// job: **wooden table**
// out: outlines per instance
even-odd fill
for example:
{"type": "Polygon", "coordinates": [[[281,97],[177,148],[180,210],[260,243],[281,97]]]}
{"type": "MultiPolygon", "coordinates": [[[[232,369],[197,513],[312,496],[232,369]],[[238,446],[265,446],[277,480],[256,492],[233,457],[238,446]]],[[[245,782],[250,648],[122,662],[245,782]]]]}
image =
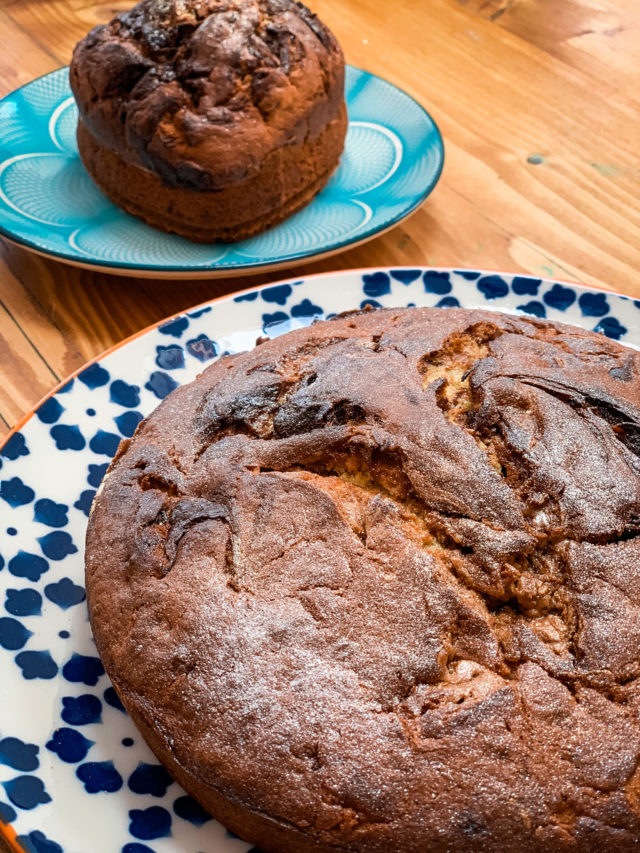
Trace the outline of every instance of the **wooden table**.
{"type": "MultiPolygon", "coordinates": [[[[291,270],[292,277],[330,269],[392,264],[423,264],[510,270],[587,282],[640,297],[640,55],[640,5],[637,0],[334,0],[315,0],[314,7],[338,35],[350,62],[376,72],[406,89],[428,108],[444,133],[447,160],[443,177],[432,197],[411,219],[379,239],[331,259],[291,270]]],[[[120,339],[169,314],[234,289],[269,280],[272,276],[182,283],[132,279],[88,272],[40,258],[15,247],[0,244],[0,439],[65,375],[120,339]]],[[[68,63],[74,43],[91,27],[130,5],[128,0],[0,0],[0,96],[44,73],[68,63]]]]}
{"type": "MultiPolygon", "coordinates": [[[[331,0],[317,0],[312,4],[339,37],[349,62],[376,72],[407,90],[427,107],[443,131],[447,160],[441,182],[423,207],[406,222],[373,242],[326,260],[297,266],[290,275],[383,264],[422,264],[509,270],[586,282],[640,297],[640,2],[634,0],[331,0]]],[[[212,297],[290,273],[219,280],[181,282],[140,280],[89,272],[43,259],[15,247],[0,244],[0,440],[57,382],[112,344],[165,316],[212,297]]],[[[130,5],[129,0],[0,0],[0,96],[69,61],[74,43],[93,26],[130,5]]]]}

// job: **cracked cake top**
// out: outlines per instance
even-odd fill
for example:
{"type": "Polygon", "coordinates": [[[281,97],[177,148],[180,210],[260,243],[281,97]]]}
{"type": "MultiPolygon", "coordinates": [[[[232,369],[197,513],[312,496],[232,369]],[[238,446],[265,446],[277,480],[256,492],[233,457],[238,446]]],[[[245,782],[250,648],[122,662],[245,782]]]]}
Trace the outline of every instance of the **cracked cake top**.
{"type": "Polygon", "coordinates": [[[75,48],[69,76],[82,120],[100,143],[117,152],[127,161],[157,173],[167,185],[198,190],[213,190],[256,174],[266,156],[275,148],[312,140],[334,119],[344,98],[344,61],[339,45],[327,27],[301,3],[290,0],[141,0],[132,10],[118,15],[108,24],[96,27],[75,48]]]}
{"type": "Polygon", "coordinates": [[[96,643],[118,692],[195,781],[318,841],[320,848],[389,853],[632,850],[640,834],[640,355],[597,334],[534,319],[452,309],[397,309],[345,315],[258,345],[252,352],[219,360],[191,384],[175,391],[122,447],[93,509],[87,544],[87,591],[96,643]]]}

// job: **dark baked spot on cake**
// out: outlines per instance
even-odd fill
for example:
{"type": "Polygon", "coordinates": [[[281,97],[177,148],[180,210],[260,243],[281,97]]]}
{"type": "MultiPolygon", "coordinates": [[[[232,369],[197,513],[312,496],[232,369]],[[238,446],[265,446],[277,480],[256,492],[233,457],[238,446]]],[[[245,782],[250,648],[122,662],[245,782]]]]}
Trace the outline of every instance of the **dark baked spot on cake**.
{"type": "Polygon", "coordinates": [[[98,646],[113,655],[134,707],[142,695],[174,739],[168,750],[181,762],[195,761],[200,795],[223,784],[249,809],[272,815],[328,850],[333,848],[375,853],[522,850],[526,853],[631,851],[640,837],[640,472],[635,443],[640,417],[639,356],[599,336],[534,320],[450,309],[365,312],[317,324],[212,368],[161,406],[114,466],[91,522],[88,591],[98,646]],[[117,648],[100,602],[123,564],[122,608],[142,607],[126,617],[132,636],[117,648]],[[125,494],[138,514],[118,560],[104,555],[113,510],[125,494]],[[196,647],[202,656],[190,667],[162,672],[175,649],[196,647]],[[157,620],[172,627],[168,636],[153,628],[157,620]],[[153,676],[162,701],[145,686],[153,676]],[[256,767],[258,784],[245,783],[256,767]]]}
{"type": "Polygon", "coordinates": [[[175,561],[180,543],[183,537],[195,526],[211,520],[219,519],[228,522],[228,511],[222,506],[202,498],[181,500],[173,506],[169,519],[170,531],[165,543],[165,553],[168,558],[169,562],[164,571],[165,575],[170,571],[175,561]]]}
{"type": "Polygon", "coordinates": [[[459,824],[461,833],[465,836],[474,837],[484,834],[486,834],[487,830],[480,816],[470,814],[466,814],[462,816],[459,824]]]}
{"type": "Polygon", "coordinates": [[[629,357],[620,365],[609,369],[609,374],[612,378],[620,380],[624,382],[630,382],[634,379],[633,365],[633,361],[631,357],[629,357]]]}

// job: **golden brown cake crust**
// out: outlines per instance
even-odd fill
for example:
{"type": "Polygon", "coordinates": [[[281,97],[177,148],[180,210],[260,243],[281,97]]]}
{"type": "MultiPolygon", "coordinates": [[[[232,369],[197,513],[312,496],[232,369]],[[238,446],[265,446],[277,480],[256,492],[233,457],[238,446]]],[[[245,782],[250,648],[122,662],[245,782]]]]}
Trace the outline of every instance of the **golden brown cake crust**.
{"type": "Polygon", "coordinates": [[[88,603],[96,644],[117,691],[154,750],[189,792],[236,832],[268,851],[380,853],[631,853],[640,841],[640,355],[597,334],[533,319],[465,310],[399,309],[347,315],[297,331],[212,365],[195,382],[172,393],[121,448],[92,510],[86,553],[88,603]]]}
{"type": "Polygon", "coordinates": [[[182,235],[195,242],[233,242],[249,238],[280,223],[307,205],[329,180],[341,156],[347,124],[346,106],[316,139],[303,146],[287,146],[276,149],[267,156],[260,172],[245,181],[233,183],[216,192],[197,192],[177,187],[167,187],[161,179],[147,169],[134,165],[96,141],[80,120],[77,135],[79,151],[85,166],[98,186],[120,207],[157,228],[182,235]]]}
{"type": "Polygon", "coordinates": [[[199,191],[216,190],[258,174],[268,153],[285,145],[303,146],[317,138],[340,113],[344,100],[344,61],[340,47],[327,27],[302,4],[289,0],[142,0],[131,11],[118,14],[109,24],[96,27],[75,48],[70,70],[70,80],[82,121],[98,144],[112,151],[134,166],[144,167],[172,187],[199,191]]]}

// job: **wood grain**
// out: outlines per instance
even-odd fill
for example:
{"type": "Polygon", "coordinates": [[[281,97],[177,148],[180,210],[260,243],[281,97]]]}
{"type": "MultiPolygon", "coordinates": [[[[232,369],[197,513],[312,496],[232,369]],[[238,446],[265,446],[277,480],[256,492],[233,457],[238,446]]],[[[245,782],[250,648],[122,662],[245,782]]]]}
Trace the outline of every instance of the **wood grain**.
{"type": "MultiPolygon", "coordinates": [[[[633,0],[398,0],[317,0],[312,5],[338,35],[349,61],[386,77],[408,91],[431,111],[445,137],[446,162],[442,180],[427,203],[409,220],[375,241],[324,261],[302,265],[282,275],[298,276],[326,270],[392,264],[413,264],[500,269],[582,281],[640,297],[640,123],[638,117],[640,82],[640,4],[633,0]]],[[[9,244],[0,244],[0,438],[61,378],[127,335],[193,304],[237,289],[283,276],[276,274],[212,281],[176,282],[132,279],[88,272],[38,257],[9,244]]],[[[0,0],[0,95],[69,61],[73,45],[92,27],[130,5],[128,1],[98,2],[83,0],[0,0]]]]}
{"type": "MultiPolygon", "coordinates": [[[[581,281],[640,297],[640,55],[640,4],[633,0],[386,0],[318,0],[312,4],[338,35],[349,62],[380,74],[408,91],[430,110],[444,134],[447,160],[442,180],[431,198],[411,219],[377,240],[333,258],[290,270],[292,277],[335,269],[392,264],[424,264],[509,270],[581,281]]],[[[227,280],[179,282],[128,279],[83,271],[38,257],[11,245],[0,243],[0,439],[60,379],[127,335],[195,303],[276,277],[264,275],[227,280]]],[[[92,27],[130,5],[128,0],[113,2],[79,0],[0,0],[0,96],[69,61],[74,43],[92,27]]]]}

